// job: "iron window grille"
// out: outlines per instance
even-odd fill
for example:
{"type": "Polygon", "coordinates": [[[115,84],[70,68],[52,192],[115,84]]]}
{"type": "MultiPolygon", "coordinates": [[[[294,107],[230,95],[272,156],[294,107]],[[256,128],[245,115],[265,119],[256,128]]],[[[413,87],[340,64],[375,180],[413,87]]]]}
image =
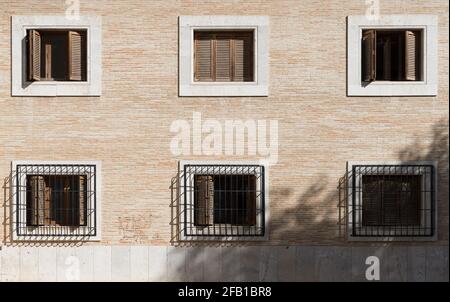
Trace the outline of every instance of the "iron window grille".
{"type": "Polygon", "coordinates": [[[354,165],[349,180],[351,187],[351,212],[352,236],[371,237],[428,237],[434,235],[435,215],[434,167],[430,165],[354,165]]]}
{"type": "Polygon", "coordinates": [[[189,237],[195,236],[214,237],[248,237],[265,236],[265,193],[264,166],[256,165],[205,165],[189,164],[184,166],[183,184],[184,188],[184,210],[182,214],[184,236],[189,237]]]}
{"type": "Polygon", "coordinates": [[[15,221],[17,236],[38,237],[74,237],[96,236],[97,232],[96,205],[96,165],[86,164],[17,164],[16,169],[16,189],[15,221]]]}

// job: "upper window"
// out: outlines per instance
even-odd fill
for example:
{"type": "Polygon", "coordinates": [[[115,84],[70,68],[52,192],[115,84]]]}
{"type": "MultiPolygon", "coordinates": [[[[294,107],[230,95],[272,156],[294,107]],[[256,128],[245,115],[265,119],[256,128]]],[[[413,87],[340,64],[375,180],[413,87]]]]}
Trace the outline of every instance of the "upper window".
{"type": "Polygon", "coordinates": [[[33,81],[86,81],[86,55],[87,51],[86,44],[86,31],[64,30],[39,30],[31,29],[27,31],[28,54],[28,80],[33,81]]]}
{"type": "Polygon", "coordinates": [[[265,196],[265,167],[260,165],[208,164],[184,164],[181,180],[184,190],[183,216],[181,218],[181,233],[184,239],[194,240],[205,239],[235,239],[265,237],[265,210],[267,206],[265,196]]]}
{"type": "Polygon", "coordinates": [[[194,31],[194,66],[195,64],[194,77],[195,81],[204,82],[249,82],[253,81],[253,62],[254,58],[253,51],[253,31],[194,31]]]}
{"type": "Polygon", "coordinates": [[[99,238],[99,197],[98,177],[100,172],[98,163],[37,163],[17,162],[13,164],[15,168],[14,185],[16,200],[13,206],[12,221],[13,237],[18,240],[78,240],[99,238]]]}
{"type": "Polygon", "coordinates": [[[423,59],[422,54],[422,30],[382,30],[369,29],[363,30],[362,37],[362,81],[368,82],[375,81],[422,81],[422,63],[423,59]]]}
{"type": "Polygon", "coordinates": [[[180,67],[179,84],[179,96],[268,96],[268,39],[269,33],[267,17],[257,16],[181,16],[179,24],[180,41],[179,54],[180,67]]]}
{"type": "Polygon", "coordinates": [[[435,233],[435,168],[433,164],[423,163],[399,164],[362,164],[351,164],[351,176],[349,185],[351,189],[349,204],[349,218],[352,237],[433,237],[435,233]]]}
{"type": "Polygon", "coordinates": [[[378,96],[437,95],[437,20],[436,16],[420,15],[396,15],[392,16],[381,16],[376,19],[369,19],[364,16],[348,16],[347,47],[347,68],[348,84],[347,95],[352,96],[378,96]]]}
{"type": "Polygon", "coordinates": [[[101,92],[101,21],[100,17],[90,16],[82,16],[77,20],[70,20],[62,16],[12,16],[12,96],[99,96],[101,92]]]}

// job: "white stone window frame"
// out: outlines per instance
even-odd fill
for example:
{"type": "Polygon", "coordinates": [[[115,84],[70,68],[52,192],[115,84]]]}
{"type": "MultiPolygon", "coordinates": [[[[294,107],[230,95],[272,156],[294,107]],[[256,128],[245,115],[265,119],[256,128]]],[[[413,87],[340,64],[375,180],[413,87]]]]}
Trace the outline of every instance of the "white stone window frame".
{"type": "Polygon", "coordinates": [[[179,96],[268,96],[269,72],[269,17],[265,16],[179,16],[179,96]],[[194,82],[194,30],[234,30],[242,30],[249,29],[254,31],[254,81],[250,82],[194,82]]]}
{"type": "Polygon", "coordinates": [[[437,16],[431,15],[382,15],[377,18],[369,18],[365,16],[347,16],[347,96],[436,96],[438,89],[438,20],[437,16]],[[374,81],[364,86],[361,77],[361,64],[362,49],[361,45],[362,31],[368,29],[415,29],[422,30],[422,35],[423,81],[374,81]]]}
{"type": "Polygon", "coordinates": [[[434,229],[433,236],[391,236],[352,236],[353,230],[353,203],[352,199],[353,195],[353,187],[352,183],[354,175],[348,178],[347,189],[347,231],[347,241],[360,241],[364,242],[373,241],[377,242],[381,241],[385,242],[402,241],[416,242],[431,241],[436,241],[438,238],[438,207],[437,203],[438,183],[438,165],[437,161],[349,161],[347,165],[349,173],[352,173],[354,166],[368,166],[375,165],[379,166],[408,165],[414,166],[427,165],[433,166],[434,175],[432,175],[434,183],[434,189],[433,191],[434,199],[427,202],[434,203],[434,212],[431,214],[434,215],[434,223],[433,227],[434,229]]]}
{"type": "Polygon", "coordinates": [[[100,16],[80,16],[78,20],[69,19],[63,16],[43,16],[32,15],[28,16],[12,16],[12,79],[11,92],[12,96],[100,96],[102,92],[102,22],[100,16]],[[28,81],[27,77],[26,54],[26,45],[25,41],[28,29],[50,29],[83,30],[87,30],[87,81],[28,81]]]}
{"type": "MultiPolygon", "coordinates": [[[[235,161],[231,160],[181,160],[179,163],[179,187],[182,187],[182,192],[177,196],[184,196],[180,199],[184,199],[185,189],[183,186],[184,182],[184,165],[243,165],[241,166],[249,165],[258,165],[264,167],[264,235],[260,236],[204,236],[200,235],[194,236],[186,236],[183,228],[184,226],[184,215],[180,215],[178,235],[179,241],[206,242],[238,242],[261,241],[265,241],[269,240],[269,223],[270,219],[269,192],[269,162],[263,160],[235,161]]],[[[183,213],[189,209],[185,208],[184,202],[180,201],[179,205],[179,213],[183,213]]],[[[237,229],[240,226],[230,226],[234,229],[233,233],[237,233],[237,229]]],[[[229,224],[226,228],[230,229],[229,224]]]]}
{"type": "MultiPolygon", "coordinates": [[[[102,208],[101,204],[102,196],[102,176],[101,169],[102,165],[101,161],[44,161],[22,160],[15,160],[11,162],[11,166],[13,173],[11,177],[11,193],[10,216],[10,224],[11,238],[13,242],[74,242],[97,241],[101,241],[102,231],[102,214],[101,216],[102,208]],[[91,217],[90,219],[95,219],[96,223],[95,235],[84,236],[78,235],[52,236],[18,235],[16,226],[17,222],[17,204],[16,200],[18,192],[17,191],[17,180],[14,174],[18,165],[43,165],[95,165],[95,217],[91,217]]],[[[38,234],[39,232],[38,227],[33,227],[38,234]]],[[[26,173],[36,173],[35,169],[26,173]]],[[[85,226],[80,226],[75,229],[83,228],[85,226]]],[[[27,184],[21,183],[22,187],[27,184]]],[[[26,177],[22,180],[26,182],[26,177]]],[[[45,174],[45,170],[41,171],[45,174]]],[[[23,195],[22,198],[26,198],[23,195]]]]}

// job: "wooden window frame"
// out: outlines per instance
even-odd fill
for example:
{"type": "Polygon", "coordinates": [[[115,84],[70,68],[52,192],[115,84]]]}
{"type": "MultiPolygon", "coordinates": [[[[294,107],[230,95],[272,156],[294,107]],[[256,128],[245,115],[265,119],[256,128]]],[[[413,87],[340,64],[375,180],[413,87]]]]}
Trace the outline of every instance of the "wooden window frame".
{"type": "Polygon", "coordinates": [[[66,82],[71,82],[75,81],[82,82],[87,82],[88,67],[87,52],[87,35],[88,33],[86,29],[77,29],[73,28],[69,29],[52,29],[54,28],[37,29],[33,28],[28,30],[27,37],[29,47],[28,48],[28,79],[31,81],[43,81],[66,82]],[[46,43],[43,41],[46,37],[59,35],[66,36],[66,43],[65,47],[67,47],[66,62],[52,62],[52,44],[46,43]],[[63,79],[56,79],[52,74],[51,68],[53,63],[57,65],[66,65],[66,73],[63,79]],[[39,49],[38,53],[40,66],[38,67],[39,76],[34,75],[36,70],[34,57],[35,47],[34,48],[35,43],[39,44],[39,49]],[[74,36],[78,36],[80,49],[78,50],[80,58],[77,61],[74,57],[74,36]],[[74,62],[80,64],[79,68],[74,68],[74,62]],[[37,36],[39,36],[39,42],[35,41],[37,36]],[[42,56],[44,58],[44,62],[40,61],[42,56]],[[43,72],[44,77],[40,76],[43,72]],[[74,74],[76,70],[78,73],[74,74]]]}
{"type": "Polygon", "coordinates": [[[255,29],[244,29],[226,30],[226,31],[217,29],[215,30],[194,30],[194,48],[193,52],[194,62],[194,74],[193,78],[195,83],[208,83],[212,82],[217,83],[226,83],[230,82],[239,83],[243,83],[254,82],[255,68],[255,29]],[[197,39],[196,36],[203,36],[203,40],[209,40],[211,49],[211,81],[204,81],[200,80],[197,74],[197,68],[198,64],[196,52],[197,48],[197,41],[201,39],[197,39]],[[251,59],[251,62],[248,62],[249,68],[250,80],[246,80],[236,81],[236,42],[239,38],[251,40],[251,48],[248,55],[251,59]],[[229,65],[230,81],[217,81],[217,35],[220,39],[229,40],[229,52],[230,50],[229,59],[229,65]]]}
{"type": "Polygon", "coordinates": [[[424,41],[423,37],[424,33],[424,29],[398,28],[394,29],[378,28],[367,28],[362,31],[361,63],[362,69],[362,76],[361,81],[366,83],[377,82],[421,82],[423,77],[423,68],[424,62],[423,45],[424,41]],[[381,73],[377,71],[378,67],[377,59],[381,59],[385,60],[382,53],[378,53],[378,37],[385,35],[390,32],[397,35],[397,38],[400,37],[401,45],[396,47],[403,52],[400,58],[404,60],[396,61],[391,60],[388,62],[384,62],[384,64],[392,66],[396,63],[401,66],[400,68],[402,75],[400,80],[388,79],[377,79],[380,74],[381,73]],[[413,35],[416,43],[416,49],[413,50],[414,54],[414,71],[416,71],[414,76],[409,75],[408,53],[412,51],[408,47],[407,41],[409,35],[413,35]],[[370,60],[367,60],[367,56],[369,56],[370,60]]]}

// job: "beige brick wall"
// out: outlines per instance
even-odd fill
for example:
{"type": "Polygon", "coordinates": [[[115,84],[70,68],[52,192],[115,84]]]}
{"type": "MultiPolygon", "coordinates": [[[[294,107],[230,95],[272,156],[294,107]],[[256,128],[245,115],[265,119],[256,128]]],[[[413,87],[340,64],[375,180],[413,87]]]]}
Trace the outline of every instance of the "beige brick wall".
{"type": "MultiPolygon", "coordinates": [[[[171,236],[170,219],[170,182],[177,170],[177,161],[183,159],[206,159],[201,157],[178,157],[171,154],[169,147],[172,136],[168,129],[175,119],[191,119],[193,111],[201,112],[203,118],[226,119],[275,119],[279,121],[279,161],[270,171],[271,244],[346,244],[338,235],[337,185],[348,160],[382,160],[415,159],[439,160],[439,245],[448,241],[448,2],[443,0],[421,1],[380,1],[381,14],[430,14],[439,16],[439,87],[437,97],[346,97],[346,16],[364,14],[366,9],[364,0],[342,1],[195,1],[95,1],[81,0],[81,13],[103,16],[103,92],[101,97],[11,97],[10,52],[10,16],[31,14],[42,15],[64,14],[64,1],[46,0],[0,1],[0,177],[7,178],[11,160],[101,160],[103,177],[102,244],[143,244],[168,245],[171,236]],[[178,98],[177,75],[178,53],[178,16],[218,14],[228,15],[270,15],[270,97],[216,98],[178,98]]],[[[4,194],[2,194],[1,228],[7,225],[4,194]]],[[[7,234],[2,230],[0,237],[2,241],[7,234]]],[[[252,157],[233,157],[228,159],[240,159],[252,157]]]]}

